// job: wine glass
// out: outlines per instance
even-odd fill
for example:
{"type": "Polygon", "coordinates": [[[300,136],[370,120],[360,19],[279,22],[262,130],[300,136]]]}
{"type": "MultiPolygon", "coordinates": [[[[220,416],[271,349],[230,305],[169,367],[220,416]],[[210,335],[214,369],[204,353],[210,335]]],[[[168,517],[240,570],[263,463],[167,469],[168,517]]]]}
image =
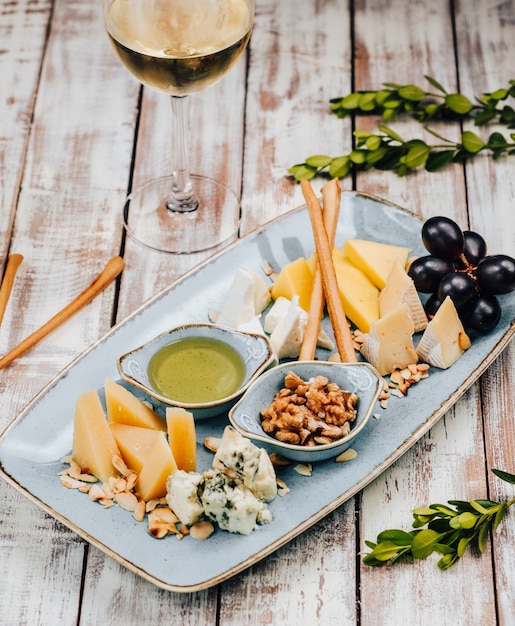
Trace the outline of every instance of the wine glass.
{"type": "Polygon", "coordinates": [[[212,248],[236,236],[237,226],[234,216],[239,214],[239,198],[220,181],[189,173],[186,136],[188,95],[206,88],[221,79],[233,66],[246,48],[252,29],[254,13],[254,0],[103,0],[104,20],[109,39],[123,64],[144,85],[171,96],[175,147],[171,174],[148,182],[129,194],[124,209],[124,223],[129,234],[142,243],[154,249],[180,254],[192,253],[212,248]]]}

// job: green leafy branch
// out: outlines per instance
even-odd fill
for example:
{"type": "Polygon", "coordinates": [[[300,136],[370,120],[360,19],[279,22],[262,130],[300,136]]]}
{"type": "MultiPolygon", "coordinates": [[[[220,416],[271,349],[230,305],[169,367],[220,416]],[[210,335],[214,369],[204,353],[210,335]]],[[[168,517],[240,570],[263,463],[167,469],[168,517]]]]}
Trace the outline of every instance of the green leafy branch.
{"type": "MultiPolygon", "coordinates": [[[[452,162],[457,163],[470,159],[485,151],[495,160],[503,156],[515,154],[515,133],[510,133],[508,139],[500,132],[492,132],[486,141],[472,131],[462,131],[459,141],[451,141],[425,125],[425,130],[438,139],[440,143],[430,144],[421,139],[405,140],[389,126],[380,124],[376,133],[358,129],[354,131],[356,146],[350,153],[336,157],[320,154],[308,157],[305,162],[293,166],[289,170],[296,180],[311,179],[318,175],[326,174],[330,177],[343,178],[349,174],[372,169],[393,171],[401,177],[421,167],[430,172],[436,172],[452,162]]],[[[390,120],[402,112],[414,114],[422,122],[436,119],[461,120],[472,116],[478,126],[494,120],[505,125],[510,129],[515,127],[515,109],[507,104],[499,109],[498,104],[509,97],[515,97],[515,80],[510,81],[510,87],[483,94],[482,98],[475,106],[467,97],[460,94],[448,94],[436,80],[426,76],[427,80],[441,93],[431,94],[414,85],[399,86],[387,83],[384,89],[372,92],[357,92],[332,101],[331,110],[341,117],[353,113],[380,113],[384,120],[390,120]],[[434,98],[440,96],[441,102],[427,101],[428,96],[434,98]]]]}
{"type": "MultiPolygon", "coordinates": [[[[414,520],[412,525],[415,530],[409,531],[394,529],[383,531],[378,535],[375,543],[370,541],[364,542],[372,550],[364,556],[363,561],[366,565],[376,566],[395,563],[400,557],[410,556],[416,559],[424,559],[434,552],[442,556],[437,564],[440,569],[445,570],[455,563],[465,552],[469,546],[475,546],[482,554],[485,550],[490,532],[497,529],[507,511],[515,502],[515,498],[503,503],[498,503],[487,500],[451,500],[446,504],[432,504],[428,507],[418,508],[413,511],[414,520]]],[[[494,469],[493,471],[499,478],[515,485],[515,475],[494,469]]]]}
{"type": "Polygon", "coordinates": [[[515,128],[515,109],[507,104],[500,107],[498,105],[510,97],[515,97],[515,80],[511,80],[508,87],[485,93],[473,103],[466,95],[458,93],[450,93],[435,79],[426,75],[426,79],[437,92],[431,92],[412,84],[402,85],[395,83],[383,83],[383,88],[376,91],[359,91],[330,100],[330,110],[342,119],[352,113],[367,114],[381,114],[383,121],[390,121],[401,114],[409,114],[424,123],[430,120],[461,120],[472,118],[477,126],[496,121],[510,128],[515,128]]]}

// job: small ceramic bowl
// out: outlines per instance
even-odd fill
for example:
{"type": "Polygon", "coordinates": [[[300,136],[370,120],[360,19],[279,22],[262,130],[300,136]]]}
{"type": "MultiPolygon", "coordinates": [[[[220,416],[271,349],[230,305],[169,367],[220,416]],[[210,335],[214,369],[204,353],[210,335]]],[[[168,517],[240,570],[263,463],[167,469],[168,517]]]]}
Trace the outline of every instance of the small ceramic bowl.
{"type": "Polygon", "coordinates": [[[266,447],[269,451],[298,462],[307,463],[326,460],[337,456],[349,447],[352,442],[364,430],[383,385],[383,379],[372,366],[365,362],[355,363],[345,363],[314,361],[284,363],[272,368],[256,380],[229,412],[229,419],[234,428],[243,435],[266,447]],[[336,383],[340,388],[357,394],[359,399],[357,407],[357,415],[348,435],[332,443],[309,447],[281,442],[265,432],[261,425],[260,411],[271,404],[275,395],[284,385],[284,378],[288,371],[292,371],[306,381],[318,375],[326,376],[330,382],[336,383]]]}
{"type": "Polygon", "coordinates": [[[177,327],[156,337],[145,344],[119,357],[118,362],[118,369],[122,378],[130,384],[140,389],[163,405],[181,407],[192,412],[196,419],[206,419],[226,412],[261,373],[277,361],[268,338],[262,335],[239,331],[212,324],[192,323],[177,327]],[[153,356],[162,348],[178,340],[192,337],[205,337],[219,340],[233,348],[242,358],[244,365],[244,373],[242,382],[236,391],[225,397],[210,402],[194,403],[176,401],[165,396],[154,389],[149,379],[148,366],[153,356]]]}

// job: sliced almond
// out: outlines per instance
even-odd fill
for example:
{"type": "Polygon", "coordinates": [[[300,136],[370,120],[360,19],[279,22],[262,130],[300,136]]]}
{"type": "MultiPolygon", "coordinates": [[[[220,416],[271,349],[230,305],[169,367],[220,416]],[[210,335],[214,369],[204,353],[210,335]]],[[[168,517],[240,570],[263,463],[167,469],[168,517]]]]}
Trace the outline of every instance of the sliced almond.
{"type": "Polygon", "coordinates": [[[201,521],[191,526],[189,530],[192,538],[198,540],[206,540],[215,530],[214,526],[211,522],[207,521],[201,521]]]}
{"type": "Polygon", "coordinates": [[[312,474],[312,465],[310,464],[304,464],[300,463],[296,465],[295,465],[293,469],[299,474],[305,476],[311,476],[312,474]]]}
{"type": "Polygon", "coordinates": [[[354,449],[350,448],[349,448],[343,452],[338,456],[336,457],[335,461],[340,463],[342,462],[346,462],[352,460],[357,457],[357,453],[354,449]]]}
{"type": "Polygon", "coordinates": [[[128,491],[116,493],[115,500],[118,505],[124,509],[129,511],[134,512],[138,504],[138,499],[134,493],[128,491]]]}
{"type": "Polygon", "coordinates": [[[212,452],[216,453],[219,447],[221,442],[221,438],[216,437],[212,436],[209,436],[204,439],[204,445],[206,448],[212,452]]]}

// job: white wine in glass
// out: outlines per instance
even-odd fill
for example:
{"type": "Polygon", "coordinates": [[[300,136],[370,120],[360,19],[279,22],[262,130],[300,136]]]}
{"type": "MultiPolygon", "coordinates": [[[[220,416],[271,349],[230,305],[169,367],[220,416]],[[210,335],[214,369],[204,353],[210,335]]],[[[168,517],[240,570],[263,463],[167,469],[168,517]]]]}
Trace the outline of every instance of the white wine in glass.
{"type": "Polygon", "coordinates": [[[125,225],[130,235],[151,248],[179,254],[190,253],[210,249],[236,236],[235,216],[239,210],[239,201],[236,195],[219,181],[189,173],[186,136],[187,116],[187,96],[204,89],[221,79],[233,66],[246,48],[252,30],[254,11],[254,0],[104,0],[104,17],[107,33],[121,61],[142,84],[171,96],[175,145],[171,175],[150,181],[132,191],[127,200],[124,210],[125,225]]]}

